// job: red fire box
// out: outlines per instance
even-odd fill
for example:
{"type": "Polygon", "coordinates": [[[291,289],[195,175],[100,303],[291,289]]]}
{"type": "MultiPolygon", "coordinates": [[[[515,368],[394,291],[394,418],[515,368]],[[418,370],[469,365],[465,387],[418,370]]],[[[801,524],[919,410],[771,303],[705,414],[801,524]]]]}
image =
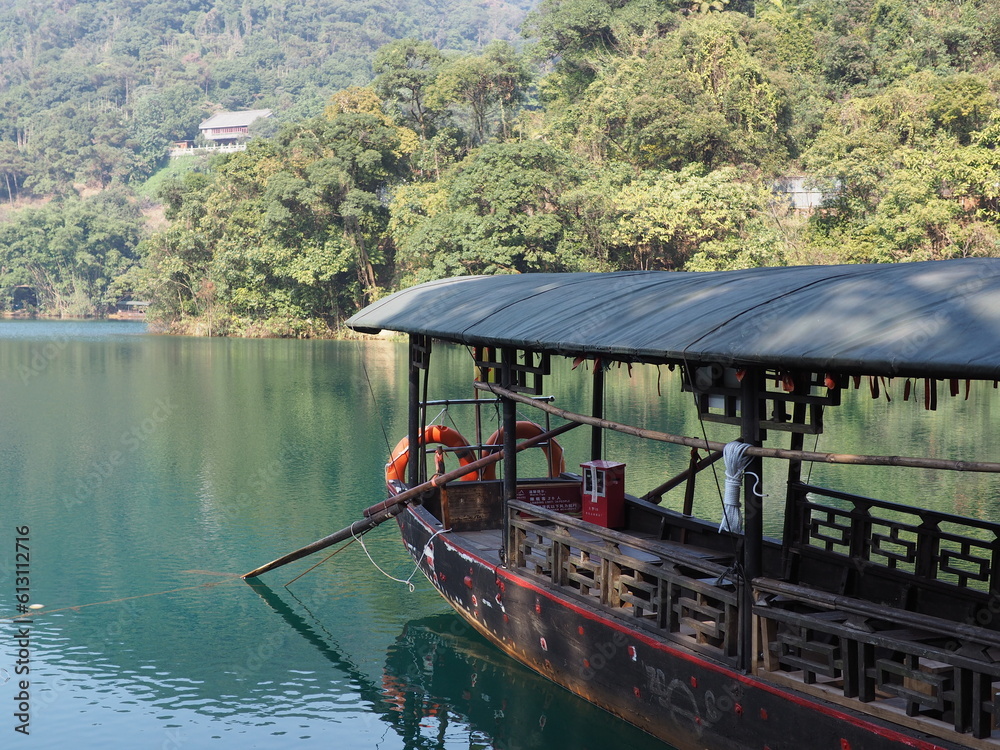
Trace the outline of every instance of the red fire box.
{"type": "Polygon", "coordinates": [[[624,527],[624,496],[625,478],[624,473],[625,463],[596,460],[583,463],[582,515],[583,520],[609,528],[624,527]]]}

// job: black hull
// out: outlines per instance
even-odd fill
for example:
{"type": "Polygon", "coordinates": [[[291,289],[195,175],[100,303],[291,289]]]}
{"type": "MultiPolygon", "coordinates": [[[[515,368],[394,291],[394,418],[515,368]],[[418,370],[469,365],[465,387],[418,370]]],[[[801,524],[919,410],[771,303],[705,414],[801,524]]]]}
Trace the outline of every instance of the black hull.
{"type": "Polygon", "coordinates": [[[591,609],[528,578],[494,564],[461,546],[461,534],[439,533],[441,527],[425,509],[411,506],[397,518],[405,545],[433,585],[471,625],[510,656],[576,694],[678,748],[801,750],[843,750],[907,748],[957,748],[961,746],[904,729],[747,675],[628,627],[626,622],[591,609]]]}

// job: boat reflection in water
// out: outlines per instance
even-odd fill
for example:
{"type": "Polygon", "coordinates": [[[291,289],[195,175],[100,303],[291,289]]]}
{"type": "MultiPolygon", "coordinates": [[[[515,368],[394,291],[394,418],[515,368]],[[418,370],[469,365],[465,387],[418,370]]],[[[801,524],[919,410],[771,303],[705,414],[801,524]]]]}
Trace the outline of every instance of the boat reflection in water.
{"type": "Polygon", "coordinates": [[[349,674],[374,714],[394,730],[406,748],[484,747],[526,750],[563,746],[577,748],[602,748],[624,746],[637,750],[656,748],[662,750],[665,746],[637,728],[625,724],[602,712],[593,712],[587,703],[528,669],[503,657],[455,613],[438,614],[409,621],[388,651],[380,683],[350,657],[318,621],[312,621],[307,608],[255,580],[253,590],[298,633],[339,670],[349,674]]]}
{"type": "Polygon", "coordinates": [[[447,613],[410,621],[388,652],[384,680],[384,698],[400,718],[394,724],[403,736],[407,747],[438,747],[453,724],[468,726],[470,740],[477,739],[487,746],[513,749],[562,747],[581,748],[627,747],[632,748],[665,748],[663,744],[634,727],[592,710],[587,703],[523,666],[511,662],[457,616],[447,613]]]}

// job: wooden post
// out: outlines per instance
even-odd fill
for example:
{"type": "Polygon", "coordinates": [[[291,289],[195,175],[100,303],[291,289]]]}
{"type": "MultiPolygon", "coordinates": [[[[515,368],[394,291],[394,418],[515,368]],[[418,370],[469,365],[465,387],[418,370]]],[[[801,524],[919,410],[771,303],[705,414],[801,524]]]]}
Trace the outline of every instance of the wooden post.
{"type": "MultiPolygon", "coordinates": [[[[753,456],[746,471],[751,472],[757,476],[744,475],[745,539],[745,550],[744,567],[749,579],[762,576],[763,524],[762,500],[754,492],[754,488],[761,484],[757,491],[762,491],[762,460],[760,456],[753,456]]],[[[762,445],[760,423],[760,399],[763,383],[763,371],[756,368],[747,370],[742,382],[741,409],[741,438],[744,442],[757,447],[762,445]]]]}
{"type": "MultiPolygon", "coordinates": [[[[791,459],[788,463],[787,483],[782,541],[782,573],[787,576],[793,563],[790,553],[793,544],[797,541],[796,536],[800,527],[798,514],[799,508],[798,499],[799,493],[792,488],[800,482],[802,463],[801,459],[791,459]]],[[[805,395],[809,392],[808,373],[801,373],[796,376],[796,395],[805,395]]],[[[807,405],[803,403],[795,403],[793,407],[793,423],[803,424],[806,417],[807,405]]],[[[791,432],[790,450],[800,452],[804,449],[804,432],[791,432]]]]}
{"type": "MultiPolygon", "coordinates": [[[[740,644],[739,662],[742,669],[749,671],[755,659],[753,653],[752,580],[762,575],[763,531],[763,513],[762,500],[754,492],[759,477],[762,486],[762,460],[760,456],[754,456],[745,470],[757,476],[744,475],[744,519],[743,562],[744,576],[739,618],[740,644]]],[[[741,383],[741,440],[758,448],[761,444],[760,413],[760,395],[763,388],[763,371],[759,368],[748,368],[741,383]]]]}
{"type": "Polygon", "coordinates": [[[408,427],[409,455],[407,467],[407,478],[409,486],[416,486],[419,482],[419,466],[418,461],[423,464],[422,447],[419,433],[420,429],[419,419],[420,409],[420,371],[417,353],[419,337],[415,334],[411,334],[409,338],[409,383],[408,406],[408,427]]]}
{"type": "MultiPolygon", "coordinates": [[[[599,359],[594,359],[592,414],[596,419],[604,419],[604,395],[605,373],[599,359]]],[[[603,428],[593,424],[591,434],[591,460],[600,460],[603,456],[603,428]]]]}
{"type": "MultiPolygon", "coordinates": [[[[503,428],[504,432],[503,445],[504,460],[502,514],[503,532],[503,547],[502,562],[506,565],[506,551],[510,549],[509,533],[510,529],[508,502],[516,499],[517,476],[516,443],[516,402],[509,398],[501,396],[503,428]]],[[[517,354],[515,349],[504,348],[502,352],[501,384],[504,389],[512,389],[514,384],[513,369],[517,354]]]]}
{"type": "Polygon", "coordinates": [[[687,517],[691,517],[693,513],[694,494],[696,485],[696,476],[698,471],[699,457],[698,448],[692,448],[690,452],[690,456],[688,472],[683,503],[682,514],[687,517]]]}

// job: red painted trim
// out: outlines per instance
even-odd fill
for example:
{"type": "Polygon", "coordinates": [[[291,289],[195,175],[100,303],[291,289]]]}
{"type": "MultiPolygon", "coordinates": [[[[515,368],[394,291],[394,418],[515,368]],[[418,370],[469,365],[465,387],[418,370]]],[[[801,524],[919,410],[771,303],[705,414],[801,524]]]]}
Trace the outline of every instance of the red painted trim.
{"type": "MultiPolygon", "coordinates": [[[[446,533],[436,537],[454,550],[459,551],[492,572],[521,587],[543,596],[585,618],[602,624],[658,650],[666,652],[675,657],[736,680],[749,687],[762,690],[824,715],[849,724],[887,740],[901,743],[920,750],[946,750],[940,746],[914,738],[887,727],[883,727],[845,713],[833,707],[822,705],[810,699],[782,689],[776,686],[677,650],[647,635],[628,628],[614,620],[587,610],[501,567],[496,567],[478,555],[450,541],[446,533]]],[[[411,506],[406,511],[428,531],[433,534],[438,531],[421,518],[411,506]]],[[[484,628],[481,632],[493,641],[484,628]]],[[[501,647],[502,652],[510,653],[501,647]]]]}

